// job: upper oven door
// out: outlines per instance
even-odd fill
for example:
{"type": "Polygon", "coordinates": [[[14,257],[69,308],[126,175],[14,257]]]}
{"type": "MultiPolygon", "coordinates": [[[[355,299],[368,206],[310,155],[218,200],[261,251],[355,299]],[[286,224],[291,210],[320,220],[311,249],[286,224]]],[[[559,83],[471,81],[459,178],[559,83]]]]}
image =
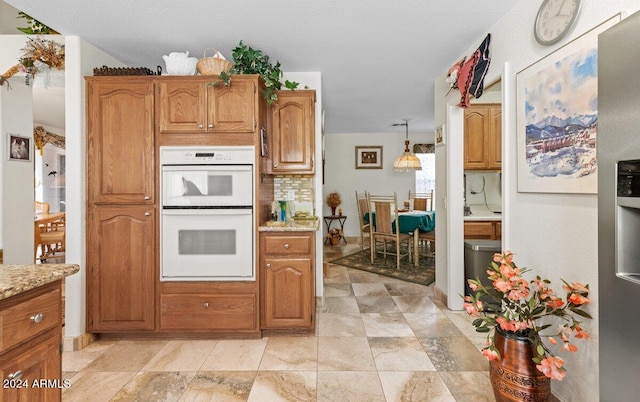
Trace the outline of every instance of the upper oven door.
{"type": "Polygon", "coordinates": [[[162,208],[215,207],[251,207],[253,203],[253,165],[162,165],[162,208]]]}

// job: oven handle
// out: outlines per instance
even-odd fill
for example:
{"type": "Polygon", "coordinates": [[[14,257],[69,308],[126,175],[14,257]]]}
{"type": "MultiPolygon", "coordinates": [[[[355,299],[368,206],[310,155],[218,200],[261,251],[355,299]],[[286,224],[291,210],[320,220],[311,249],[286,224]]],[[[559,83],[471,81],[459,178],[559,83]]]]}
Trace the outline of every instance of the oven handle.
{"type": "Polygon", "coordinates": [[[249,215],[253,214],[253,209],[250,207],[246,208],[224,209],[217,208],[213,209],[200,208],[192,209],[162,209],[162,215],[190,216],[204,216],[202,215],[210,216],[249,215]]]}
{"type": "Polygon", "coordinates": [[[223,165],[205,164],[200,165],[162,165],[162,172],[181,171],[243,171],[251,171],[253,166],[251,165],[223,165]]]}

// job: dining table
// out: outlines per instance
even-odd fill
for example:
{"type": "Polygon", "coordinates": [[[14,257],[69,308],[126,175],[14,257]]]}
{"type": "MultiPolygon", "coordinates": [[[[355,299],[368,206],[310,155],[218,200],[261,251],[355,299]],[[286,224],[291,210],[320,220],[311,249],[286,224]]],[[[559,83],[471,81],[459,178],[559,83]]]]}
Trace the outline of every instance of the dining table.
{"type": "Polygon", "coordinates": [[[66,216],[66,212],[55,212],[51,213],[36,213],[34,221],[34,255],[37,261],[37,249],[41,242],[40,234],[41,234],[42,227],[51,225],[52,223],[59,222],[64,222],[66,216]]]}
{"type": "MultiPolygon", "coordinates": [[[[435,230],[435,211],[423,211],[419,210],[407,211],[398,210],[398,228],[401,233],[413,234],[414,252],[419,248],[419,231],[428,232],[435,230]]],[[[369,223],[369,213],[366,213],[363,218],[365,222],[369,223]]],[[[414,262],[415,266],[419,266],[419,259],[414,257],[414,262]]],[[[372,212],[373,224],[375,227],[375,212],[372,212]]],[[[395,228],[395,221],[394,219],[393,227],[395,228]]]]}

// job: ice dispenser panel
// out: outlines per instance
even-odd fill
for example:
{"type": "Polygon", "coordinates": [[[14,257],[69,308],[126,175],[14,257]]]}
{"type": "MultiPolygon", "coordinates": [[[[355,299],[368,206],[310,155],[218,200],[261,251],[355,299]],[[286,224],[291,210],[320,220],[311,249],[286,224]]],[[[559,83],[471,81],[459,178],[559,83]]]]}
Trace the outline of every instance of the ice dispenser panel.
{"type": "Polygon", "coordinates": [[[635,283],[640,284],[640,160],[619,161],[617,165],[617,180],[616,193],[617,197],[616,214],[616,275],[621,278],[635,283]]]}

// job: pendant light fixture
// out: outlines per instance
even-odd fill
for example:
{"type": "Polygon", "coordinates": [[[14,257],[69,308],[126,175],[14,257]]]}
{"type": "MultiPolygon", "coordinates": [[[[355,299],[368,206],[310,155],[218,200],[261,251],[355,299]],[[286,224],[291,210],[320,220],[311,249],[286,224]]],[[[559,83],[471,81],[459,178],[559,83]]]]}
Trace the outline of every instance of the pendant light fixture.
{"type": "Polygon", "coordinates": [[[396,123],[391,126],[405,126],[406,131],[405,148],[403,155],[399,156],[394,160],[393,167],[394,171],[399,172],[409,172],[418,171],[422,169],[420,159],[413,154],[409,149],[408,128],[408,119],[403,119],[404,123],[396,123]]]}

